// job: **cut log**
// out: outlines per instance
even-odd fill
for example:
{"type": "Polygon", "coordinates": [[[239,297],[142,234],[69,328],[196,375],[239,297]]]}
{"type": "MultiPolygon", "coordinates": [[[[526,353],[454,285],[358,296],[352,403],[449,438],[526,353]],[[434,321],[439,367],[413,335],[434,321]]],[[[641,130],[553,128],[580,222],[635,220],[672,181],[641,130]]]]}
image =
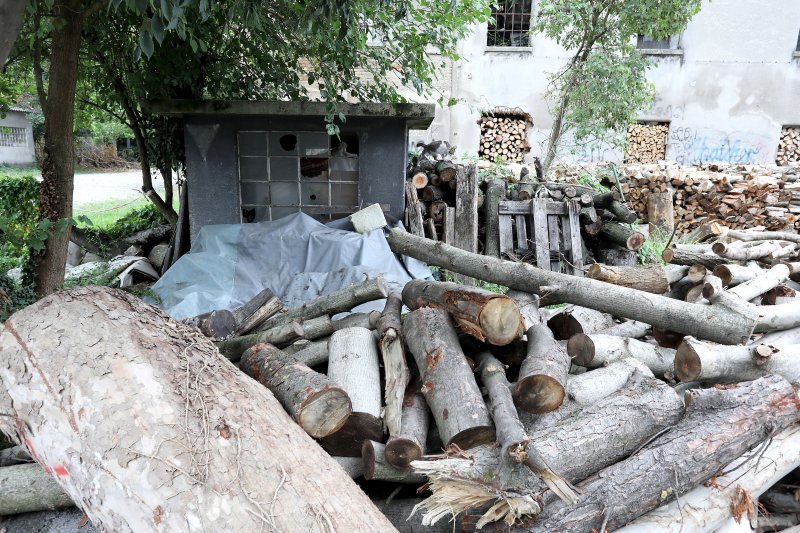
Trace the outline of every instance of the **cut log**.
{"type": "Polygon", "coordinates": [[[237,362],[246,350],[260,343],[266,343],[281,346],[285,345],[299,338],[312,340],[331,335],[334,330],[333,324],[328,316],[324,315],[301,322],[296,321],[280,325],[265,331],[237,337],[217,343],[220,352],[232,362],[237,362]]]}
{"type": "Polygon", "coordinates": [[[387,302],[378,322],[379,343],[385,374],[385,400],[386,404],[384,418],[390,436],[400,435],[401,430],[401,421],[405,394],[410,381],[410,375],[406,360],[402,331],[401,312],[403,304],[401,294],[396,291],[388,295],[387,302]]]}
{"type": "MultiPolygon", "coordinates": [[[[317,341],[306,341],[302,349],[290,352],[286,350],[283,351],[293,356],[298,362],[310,367],[313,367],[326,362],[328,359],[328,337],[317,341]]],[[[296,344],[290,345],[295,346],[296,344]]]]}
{"type": "Polygon", "coordinates": [[[648,323],[656,327],[726,344],[740,343],[749,338],[755,326],[756,318],[721,306],[698,306],[664,297],[575,276],[541,270],[527,264],[501,260],[466,252],[440,242],[436,243],[416,237],[398,229],[392,229],[387,238],[392,250],[452,271],[459,270],[465,274],[522,291],[531,292],[547,298],[548,303],[566,302],[591,307],[603,312],[648,323]]]}
{"type": "Polygon", "coordinates": [[[387,461],[384,444],[370,440],[365,440],[362,445],[362,459],[364,466],[364,476],[366,480],[373,480],[388,481],[397,483],[420,484],[426,483],[426,477],[409,469],[401,469],[394,466],[387,461]]]}
{"type": "Polygon", "coordinates": [[[539,308],[539,298],[537,295],[511,289],[507,292],[507,296],[513,299],[519,307],[521,316],[523,317],[524,328],[526,332],[532,325],[544,323],[539,308]]]}
{"type": "Polygon", "coordinates": [[[775,346],[764,344],[746,346],[724,346],[702,342],[687,336],[677,351],[675,359],[675,372],[680,381],[704,381],[718,383],[728,383],[751,380],[771,374],[781,375],[791,382],[800,382],[800,365],[798,361],[800,357],[800,344],[775,346]]]}
{"type": "Polygon", "coordinates": [[[667,276],[669,284],[671,285],[677,282],[681,279],[688,274],[689,267],[684,265],[666,265],[663,267],[667,276]]]}
{"type": "Polygon", "coordinates": [[[703,265],[695,264],[688,268],[686,275],[686,278],[691,281],[698,283],[702,282],[708,274],[709,270],[703,265]]]}
{"type": "Polygon", "coordinates": [[[607,468],[580,485],[584,495],[576,505],[569,506],[556,502],[546,508],[532,527],[532,531],[584,532],[593,529],[600,530],[604,524],[610,529],[619,527],[675,497],[679,497],[720,471],[724,466],[766,439],[800,419],[800,403],[792,386],[780,376],[771,376],[724,389],[695,389],[687,393],[687,414],[672,430],[654,440],[628,459],[607,468]]]}
{"type": "Polygon", "coordinates": [[[0,373],[0,413],[0,428],[56,474],[60,485],[102,531],[185,531],[190,529],[256,531],[263,527],[281,530],[320,530],[319,517],[338,531],[386,530],[392,527],[360,489],[287,414],[271,393],[220,356],[213,344],[193,329],[171,320],[166,314],[121,291],[100,287],[81,287],[53,294],[14,315],[1,327],[0,346],[5,365],[0,373]]]}
{"type": "Polygon", "coordinates": [[[499,232],[499,209],[500,201],[504,199],[505,195],[505,181],[498,179],[491,179],[487,183],[486,199],[484,209],[485,239],[484,254],[493,257],[500,257],[499,232]]]}
{"type": "Polygon", "coordinates": [[[426,443],[429,427],[429,411],[424,397],[420,391],[420,383],[411,383],[405,393],[400,430],[398,434],[392,436],[387,443],[385,452],[388,463],[400,469],[407,469],[412,461],[419,459],[426,452],[426,443]]]}
{"type": "Polygon", "coordinates": [[[574,305],[560,309],[558,313],[552,316],[547,323],[548,327],[552,330],[553,334],[557,340],[568,340],[574,335],[580,333],[590,334],[605,329],[614,325],[613,317],[607,314],[588,308],[574,305]]]}
{"type": "Polygon", "coordinates": [[[762,299],[762,305],[779,305],[793,302],[797,297],[797,291],[794,289],[785,285],[779,285],[763,294],[762,299]]]}
{"type": "Polygon", "coordinates": [[[438,187],[430,185],[423,189],[423,200],[428,203],[441,200],[443,198],[444,194],[443,190],[438,187]]]}
{"type": "Polygon", "coordinates": [[[412,181],[410,181],[405,183],[405,197],[406,207],[405,209],[408,220],[409,229],[415,236],[424,237],[424,233],[422,211],[421,205],[417,193],[417,189],[412,181]]]}
{"type": "Polygon", "coordinates": [[[644,265],[632,267],[625,267],[609,266],[596,263],[589,266],[587,274],[589,278],[656,294],[663,294],[669,291],[669,282],[664,268],[659,265],[644,265]]]}
{"type": "Polygon", "coordinates": [[[446,311],[429,307],[415,310],[405,316],[403,321],[404,335],[422,377],[422,391],[432,412],[443,443],[447,446],[455,444],[464,449],[494,441],[495,435],[488,411],[466,358],[459,345],[454,323],[446,311]]]}
{"type": "Polygon", "coordinates": [[[607,366],[603,367],[577,375],[568,376],[566,391],[568,399],[580,405],[591,405],[623,388],[633,373],[637,369],[647,375],[651,375],[652,371],[636,359],[630,358],[612,362],[607,366]]]}
{"type": "Polygon", "coordinates": [[[746,301],[751,300],[761,295],[774,288],[788,279],[790,272],[789,266],[782,264],[778,264],[763,272],[752,279],[729,289],[728,292],[737,296],[746,301]]]}
{"type": "Polygon", "coordinates": [[[629,226],[614,222],[605,222],[602,227],[600,234],[614,243],[631,251],[636,251],[643,245],[646,239],[643,234],[630,228],[629,226]]]}
{"type": "Polygon", "coordinates": [[[589,368],[597,368],[622,359],[633,358],[638,360],[648,367],[655,375],[660,377],[672,375],[675,361],[675,350],[661,347],[633,339],[607,335],[594,334],[590,335],[577,334],[568,341],[567,351],[575,364],[589,368]]]}
{"type": "Polygon", "coordinates": [[[596,332],[597,334],[608,335],[626,338],[640,339],[652,333],[652,329],[650,325],[642,322],[628,320],[596,332]]]}
{"type": "Polygon", "coordinates": [[[728,244],[720,242],[714,243],[712,247],[712,251],[720,256],[730,260],[743,261],[753,260],[768,257],[775,252],[782,248],[781,244],[769,240],[754,246],[743,246],[739,243],[728,244]]]}
{"type": "Polygon", "coordinates": [[[375,300],[386,298],[387,292],[382,276],[377,278],[369,279],[334,292],[322,295],[296,308],[291,309],[286,312],[271,318],[261,325],[258,330],[263,331],[298,320],[306,320],[325,315],[333,316],[339,313],[346,312],[363,303],[375,300]]]}
{"type": "Polygon", "coordinates": [[[273,293],[270,289],[264,289],[246,303],[233,311],[235,322],[237,325],[235,335],[243,335],[254,329],[282,309],[282,302],[273,293]]]}
{"type": "Polygon", "coordinates": [[[713,274],[721,279],[723,285],[727,287],[731,287],[753,279],[765,271],[757,263],[751,262],[745,265],[733,264],[722,264],[714,268],[713,274]]]}
{"type": "Polygon", "coordinates": [[[204,336],[214,339],[224,339],[229,337],[233,334],[237,327],[235,316],[231,311],[224,309],[209,312],[190,318],[183,320],[187,325],[198,328],[204,336]]]}
{"type": "Polygon", "coordinates": [[[412,280],[405,285],[402,294],[403,302],[412,310],[424,307],[434,307],[447,311],[463,331],[481,341],[500,346],[506,345],[521,337],[523,323],[517,303],[507,296],[475,287],[469,287],[453,283],[422,280],[412,280]]]}
{"type": "Polygon", "coordinates": [[[11,447],[0,450],[0,467],[11,466],[19,464],[31,463],[33,460],[27,452],[20,446],[13,446],[11,447]]]}
{"type": "Polygon", "coordinates": [[[363,441],[369,439],[382,441],[383,429],[381,418],[381,392],[378,349],[375,337],[369,329],[356,327],[339,330],[332,335],[328,344],[329,357],[328,362],[328,378],[346,391],[352,402],[352,414],[344,427],[322,440],[323,447],[333,455],[356,456],[361,455],[363,441]]]}
{"type": "Polygon", "coordinates": [[[697,252],[673,247],[665,249],[662,254],[662,259],[667,263],[690,266],[696,264],[704,265],[707,269],[712,270],[720,265],[729,263],[729,260],[712,253],[697,252]]]}
{"type": "Polygon", "coordinates": [[[436,164],[436,172],[439,176],[444,182],[448,182],[456,178],[456,167],[452,162],[448,161],[441,161],[436,164]]]}
{"type": "Polygon", "coordinates": [[[0,468],[0,486],[3,490],[0,494],[0,516],[12,515],[30,512],[59,509],[74,506],[73,502],[69,495],[63,490],[51,473],[45,472],[39,464],[32,463],[30,464],[21,464],[0,468]]]}
{"type": "Polygon", "coordinates": [[[352,412],[351,401],[346,391],[325,375],[315,372],[270,344],[259,344],[244,352],[240,365],[242,371],[268,388],[294,419],[310,436],[317,438],[324,437],[337,431],[342,427],[352,412]]]}
{"type": "MultiPolygon", "coordinates": [[[[607,265],[618,266],[634,266],[638,264],[638,261],[636,253],[626,249],[605,249],[600,250],[599,257],[600,262],[607,265]]],[[[587,231],[587,234],[592,235],[598,235],[602,227],[602,223],[598,222],[596,228],[592,228],[592,231],[587,231]]]]}
{"type": "Polygon", "coordinates": [[[332,457],[347,474],[352,479],[362,476],[364,473],[364,463],[362,457],[332,457]]]}
{"type": "Polygon", "coordinates": [[[759,317],[755,329],[757,333],[781,330],[792,329],[800,326],[800,301],[793,301],[795,302],[783,304],[778,306],[757,306],[754,308],[759,317]]]}
{"type": "Polygon", "coordinates": [[[722,238],[727,237],[740,241],[755,241],[774,240],[787,241],[796,243],[800,243],[800,234],[788,232],[762,231],[750,232],[733,230],[719,225],[711,227],[715,234],[722,238]]]}
{"type": "Polygon", "coordinates": [[[527,340],[527,355],[520,368],[518,380],[514,390],[514,397],[516,405],[527,412],[539,414],[549,412],[558,408],[564,400],[566,379],[570,369],[571,361],[565,348],[555,340],[550,328],[542,324],[535,324],[526,332],[527,340]]]}
{"type": "Polygon", "coordinates": [[[663,235],[673,235],[675,218],[673,203],[673,196],[671,192],[654,193],[649,194],[647,201],[649,230],[651,235],[655,235],[659,232],[663,235]]]}
{"type": "MultiPolygon", "coordinates": [[[[467,168],[459,167],[456,176],[457,187],[456,192],[455,218],[458,222],[454,229],[454,245],[458,248],[473,253],[477,252],[478,221],[477,216],[477,176],[475,164],[471,164],[467,168]]],[[[475,278],[469,278],[457,273],[456,278],[457,282],[469,285],[475,285],[475,278]]]]}
{"type": "Polygon", "coordinates": [[[429,180],[427,173],[420,171],[413,174],[411,178],[411,182],[416,189],[423,189],[428,186],[429,180]]]}

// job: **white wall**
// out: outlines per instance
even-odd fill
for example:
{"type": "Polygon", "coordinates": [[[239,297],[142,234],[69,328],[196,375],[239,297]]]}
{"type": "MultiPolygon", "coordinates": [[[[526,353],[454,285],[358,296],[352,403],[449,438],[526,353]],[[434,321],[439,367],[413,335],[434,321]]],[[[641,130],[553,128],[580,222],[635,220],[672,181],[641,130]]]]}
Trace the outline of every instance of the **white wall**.
{"type": "Polygon", "coordinates": [[[26,128],[26,146],[22,147],[14,147],[0,146],[0,164],[29,164],[35,162],[35,148],[32,129],[32,125],[26,113],[15,111],[9,111],[4,118],[0,118],[0,126],[17,127],[26,128]]]}
{"type": "MultiPolygon", "coordinates": [[[[794,53],[800,29],[800,0],[712,0],[705,3],[681,36],[682,55],[650,56],[657,63],[647,76],[656,85],[657,97],[652,108],[641,113],[640,120],[665,120],[670,122],[667,157],[685,163],[716,160],[721,161],[761,163],[774,162],[781,126],[800,125],[800,58],[794,53]]],[[[458,154],[476,154],[479,140],[478,120],[481,111],[497,106],[519,107],[531,114],[535,124],[528,135],[532,149],[528,157],[541,155],[552,122],[547,99],[548,72],[558,71],[570,54],[548,39],[534,34],[530,49],[495,51],[486,47],[486,27],[480,26],[458,46],[462,58],[439,83],[440,87],[465,101],[452,108],[439,110],[428,137],[448,139],[458,146],[458,154]]],[[[621,160],[623,155],[614,149],[582,149],[565,157],[578,161],[621,160]]]]}

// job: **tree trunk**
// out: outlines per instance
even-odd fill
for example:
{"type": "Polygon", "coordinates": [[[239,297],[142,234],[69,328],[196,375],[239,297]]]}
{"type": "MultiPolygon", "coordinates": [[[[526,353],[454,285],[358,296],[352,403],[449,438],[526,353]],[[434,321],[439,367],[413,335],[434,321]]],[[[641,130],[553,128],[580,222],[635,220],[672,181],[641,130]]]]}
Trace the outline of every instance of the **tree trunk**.
{"type": "Polygon", "coordinates": [[[625,225],[614,222],[605,222],[602,227],[601,231],[601,235],[612,242],[631,251],[636,251],[643,245],[646,239],[640,232],[636,231],[625,225]]]}
{"type": "Polygon", "coordinates": [[[600,528],[605,522],[610,530],[617,528],[673,498],[682,495],[722,470],[726,464],[739,457],[756,445],[800,419],[800,404],[791,385],[781,376],[771,376],[725,389],[695,389],[687,393],[687,415],[670,431],[656,439],[630,458],[607,468],[580,485],[583,495],[577,505],[568,507],[559,502],[547,507],[532,526],[531,531],[582,532],[600,528]]]}
{"type": "Polygon", "coordinates": [[[395,229],[390,232],[387,238],[393,251],[416,258],[449,270],[458,270],[465,274],[520,290],[546,296],[549,303],[566,302],[584,306],[589,306],[612,315],[641,321],[663,329],[675,331],[726,344],[740,343],[749,339],[757,320],[722,306],[698,306],[656,295],[608,284],[594,280],[541,270],[527,264],[500,260],[462,251],[442,243],[434,243],[424,239],[416,238],[404,231],[395,229]]]}
{"type": "Polygon", "coordinates": [[[2,37],[0,37],[0,65],[4,65],[22,26],[24,19],[26,7],[29,3],[25,0],[4,0],[0,2],[0,20],[4,20],[4,31],[2,37]]]}
{"type": "Polygon", "coordinates": [[[769,257],[775,252],[781,249],[783,243],[771,241],[766,241],[753,246],[748,246],[743,243],[727,243],[717,242],[712,245],[712,251],[718,255],[729,260],[746,261],[760,259],[769,257]]]}
{"type": "Polygon", "coordinates": [[[727,287],[731,287],[753,279],[765,271],[758,263],[752,262],[745,265],[733,264],[724,264],[716,266],[713,270],[713,274],[721,279],[723,285],[727,287]]]}
{"type": "Polygon", "coordinates": [[[259,325],[279,311],[282,307],[282,302],[273,293],[270,289],[263,289],[249,301],[233,311],[234,317],[237,325],[236,334],[241,335],[247,333],[259,325]]]}
{"type": "Polygon", "coordinates": [[[405,339],[414,357],[422,378],[422,391],[432,412],[443,443],[447,446],[454,443],[463,450],[495,440],[495,432],[487,409],[470,367],[460,346],[453,322],[446,311],[429,307],[415,310],[405,316],[403,323],[405,339]]]}
{"type": "Polygon", "coordinates": [[[481,341],[500,346],[509,344],[522,335],[522,320],[517,302],[507,296],[483,289],[452,283],[423,280],[412,280],[405,285],[402,292],[403,302],[412,310],[424,307],[434,307],[447,311],[463,331],[481,341]]]}
{"type": "Polygon", "coordinates": [[[486,199],[484,207],[485,215],[485,237],[484,254],[493,257],[500,257],[499,239],[499,209],[500,201],[504,199],[505,195],[505,182],[501,179],[492,179],[487,182],[486,199]]]}
{"type": "Polygon", "coordinates": [[[402,331],[401,312],[403,303],[400,293],[394,292],[389,295],[378,325],[380,348],[385,374],[385,400],[386,404],[384,418],[390,436],[397,436],[401,431],[401,423],[404,398],[410,378],[410,374],[406,361],[402,331]]]}
{"type": "MultiPolygon", "coordinates": [[[[631,267],[636,266],[638,262],[636,253],[626,249],[603,249],[605,250],[600,250],[599,257],[600,262],[606,265],[621,266],[626,266],[631,267]]],[[[592,228],[592,232],[586,232],[591,235],[599,235],[603,225],[599,222],[592,228]]]]}
{"type": "Polygon", "coordinates": [[[723,346],[701,342],[691,337],[686,337],[678,349],[675,359],[675,370],[678,378],[682,381],[704,381],[716,383],[720,382],[727,383],[751,380],[770,374],[779,374],[791,382],[800,381],[800,344],[774,346],[763,344],[747,346],[723,346]]]}
{"type": "Polygon", "coordinates": [[[40,298],[52,293],[63,285],[70,229],[69,225],[61,231],[56,231],[56,223],[72,218],[73,185],[74,181],[74,103],[78,73],[78,56],[80,47],[83,16],[81,11],[83,2],[79,0],[56,0],[52,9],[54,14],[47,100],[41,104],[45,118],[43,156],[41,164],[42,178],[39,207],[41,220],[49,220],[52,225],[43,251],[34,257],[36,293],[40,298]]]}
{"type": "Polygon", "coordinates": [[[577,375],[568,376],[566,389],[567,399],[581,405],[590,405],[620,390],[628,381],[635,370],[639,370],[647,375],[653,374],[651,370],[635,358],[626,358],[611,363],[607,366],[603,367],[577,375]]]}
{"type": "Polygon", "coordinates": [[[362,459],[364,466],[364,476],[366,480],[373,480],[388,481],[397,483],[420,484],[426,483],[425,477],[409,469],[400,469],[389,463],[385,450],[386,446],[384,444],[370,440],[365,440],[362,445],[362,459]]]}
{"type": "Polygon", "coordinates": [[[237,362],[246,350],[260,343],[267,343],[279,346],[286,345],[299,338],[312,340],[331,335],[334,331],[333,323],[327,315],[318,317],[303,321],[295,321],[277,326],[259,333],[255,333],[234,338],[217,343],[220,352],[232,362],[237,362]]]}
{"type": "MultiPolygon", "coordinates": [[[[328,346],[329,338],[324,338],[317,341],[307,341],[307,344],[303,344],[304,348],[296,351],[292,351],[291,355],[299,362],[307,366],[313,367],[328,361],[328,346]]],[[[290,351],[284,350],[287,354],[290,351]]]]}
{"type": "Polygon", "coordinates": [[[73,502],[69,495],[63,490],[51,473],[45,472],[38,463],[30,463],[0,468],[0,486],[2,490],[0,497],[0,516],[11,515],[38,511],[59,509],[74,506],[73,502]]]}
{"type": "Polygon", "coordinates": [[[401,469],[407,469],[412,461],[419,459],[426,452],[426,444],[429,427],[429,411],[424,397],[419,389],[419,383],[410,383],[405,393],[403,405],[400,432],[389,439],[386,445],[386,457],[389,464],[401,469]]]}
{"type": "Polygon", "coordinates": [[[352,412],[351,400],[346,391],[325,375],[315,372],[270,344],[259,344],[245,352],[240,365],[242,371],[268,388],[299,425],[312,437],[321,438],[334,433],[342,427],[352,412]]]}
{"type": "Polygon", "coordinates": [[[173,321],[166,314],[119,290],[86,286],[55,294],[17,313],[3,325],[0,345],[6,364],[0,374],[0,413],[0,428],[57,475],[58,482],[101,530],[116,531],[257,530],[263,526],[279,530],[391,530],[391,526],[346,474],[287,415],[274,396],[219,355],[213,344],[194,330],[173,321]]]}
{"type": "Polygon", "coordinates": [[[622,267],[608,266],[596,263],[589,266],[587,274],[589,278],[656,294],[663,294],[669,291],[669,282],[664,268],[659,265],[644,265],[632,267],[622,267]]]}
{"type": "Polygon", "coordinates": [[[737,296],[745,301],[749,301],[763,294],[779,285],[787,280],[791,270],[784,264],[778,264],[758,275],[752,279],[729,289],[728,292],[737,296]]]}
{"type": "Polygon", "coordinates": [[[676,248],[675,247],[665,249],[662,254],[662,258],[665,262],[673,264],[691,266],[696,264],[700,264],[711,270],[720,265],[729,263],[730,260],[711,253],[698,252],[690,250],[676,248]]]}
{"type": "Polygon", "coordinates": [[[570,306],[560,310],[548,320],[547,325],[552,330],[553,334],[557,340],[567,340],[579,333],[590,334],[605,329],[614,325],[614,320],[610,315],[599,312],[591,308],[576,306],[570,306]]]}
{"type": "Polygon", "coordinates": [[[652,329],[650,325],[642,322],[628,320],[601,330],[595,332],[596,334],[609,335],[627,338],[640,339],[652,333],[652,329]]]}
{"type": "Polygon", "coordinates": [[[548,327],[538,323],[527,330],[527,355],[520,368],[519,377],[514,390],[514,397],[517,405],[525,411],[538,414],[550,412],[558,408],[564,400],[566,379],[569,371],[571,362],[564,347],[556,341],[548,327]]]}
{"type": "MultiPolygon", "coordinates": [[[[477,189],[478,185],[475,165],[471,164],[467,167],[459,167],[456,177],[457,185],[456,194],[455,217],[457,221],[454,230],[454,246],[472,253],[477,253],[478,222],[477,217],[477,189]]],[[[475,280],[456,273],[456,281],[463,284],[474,285],[475,280]]]]}
{"type": "Polygon", "coordinates": [[[633,339],[607,335],[595,334],[589,335],[577,334],[568,341],[567,351],[575,364],[589,368],[599,368],[612,362],[628,358],[637,359],[651,369],[654,374],[659,377],[673,374],[676,351],[633,339]]]}
{"type": "Polygon", "coordinates": [[[675,220],[673,202],[673,196],[671,192],[663,192],[659,193],[651,192],[648,197],[648,221],[650,234],[654,235],[659,232],[664,235],[673,235],[675,220]]]}
{"type": "Polygon", "coordinates": [[[259,326],[258,331],[264,331],[284,324],[288,324],[297,319],[306,320],[324,315],[334,316],[339,313],[349,311],[354,307],[362,303],[388,297],[382,276],[360,282],[331,293],[321,295],[299,307],[293,308],[279,315],[274,316],[259,326]]]}
{"type": "Polygon", "coordinates": [[[383,430],[381,418],[381,395],[378,347],[373,333],[365,328],[347,328],[335,332],[331,337],[329,343],[328,375],[329,379],[343,388],[351,399],[353,412],[346,427],[326,438],[323,445],[335,455],[357,456],[361,454],[363,440],[382,440],[383,430]]]}
{"type": "MultiPolygon", "coordinates": [[[[741,488],[754,502],[762,493],[800,465],[800,426],[793,425],[770,438],[769,445],[754,454],[749,453],[734,460],[719,470],[725,474],[716,476],[714,486],[701,485],[674,501],[661,506],[637,519],[618,531],[618,533],[650,533],[654,531],[669,533],[679,533],[689,531],[724,531],[724,523],[732,518],[732,502],[740,501],[742,495],[737,493],[741,488]]],[[[772,511],[762,497],[758,500],[772,511]]]]}

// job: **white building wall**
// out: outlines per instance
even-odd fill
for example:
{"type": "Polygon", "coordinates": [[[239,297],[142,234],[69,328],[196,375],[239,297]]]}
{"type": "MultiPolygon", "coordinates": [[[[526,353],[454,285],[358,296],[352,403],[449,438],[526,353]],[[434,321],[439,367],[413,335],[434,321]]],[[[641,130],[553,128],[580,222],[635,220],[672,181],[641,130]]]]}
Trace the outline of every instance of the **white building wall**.
{"type": "MultiPolygon", "coordinates": [[[[759,163],[774,162],[781,126],[800,125],[800,58],[795,50],[800,29],[800,0],[707,0],[680,37],[681,54],[651,56],[657,65],[648,72],[648,78],[655,83],[657,98],[652,108],[641,113],[640,120],[662,120],[670,122],[667,157],[685,163],[716,161],[759,163]]],[[[479,129],[476,123],[481,111],[498,106],[519,107],[532,115],[534,124],[529,133],[530,156],[541,156],[551,127],[552,119],[547,99],[548,73],[557,71],[571,55],[567,51],[540,35],[533,35],[529,49],[492,49],[486,47],[486,26],[476,26],[472,34],[459,45],[460,61],[453,66],[449,79],[440,80],[439,85],[463,101],[452,108],[439,109],[428,138],[445,138],[458,146],[458,154],[477,155],[479,129]]],[[[611,148],[573,147],[574,153],[564,152],[564,158],[580,161],[621,161],[623,154],[611,148]]]]}
{"type": "Polygon", "coordinates": [[[25,128],[26,132],[25,136],[26,140],[25,146],[4,146],[0,145],[0,164],[29,164],[35,162],[35,146],[33,137],[32,124],[26,113],[18,111],[9,111],[4,118],[0,118],[0,127],[7,126],[5,127],[25,128]]]}

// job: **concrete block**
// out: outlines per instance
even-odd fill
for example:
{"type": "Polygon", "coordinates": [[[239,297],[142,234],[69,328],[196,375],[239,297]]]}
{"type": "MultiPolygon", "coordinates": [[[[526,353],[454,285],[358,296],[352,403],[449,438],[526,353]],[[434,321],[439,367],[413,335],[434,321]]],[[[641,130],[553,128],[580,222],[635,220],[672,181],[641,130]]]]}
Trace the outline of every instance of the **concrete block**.
{"type": "Polygon", "coordinates": [[[376,203],[348,216],[356,231],[363,234],[376,229],[384,227],[387,223],[380,205],[376,203]]]}

